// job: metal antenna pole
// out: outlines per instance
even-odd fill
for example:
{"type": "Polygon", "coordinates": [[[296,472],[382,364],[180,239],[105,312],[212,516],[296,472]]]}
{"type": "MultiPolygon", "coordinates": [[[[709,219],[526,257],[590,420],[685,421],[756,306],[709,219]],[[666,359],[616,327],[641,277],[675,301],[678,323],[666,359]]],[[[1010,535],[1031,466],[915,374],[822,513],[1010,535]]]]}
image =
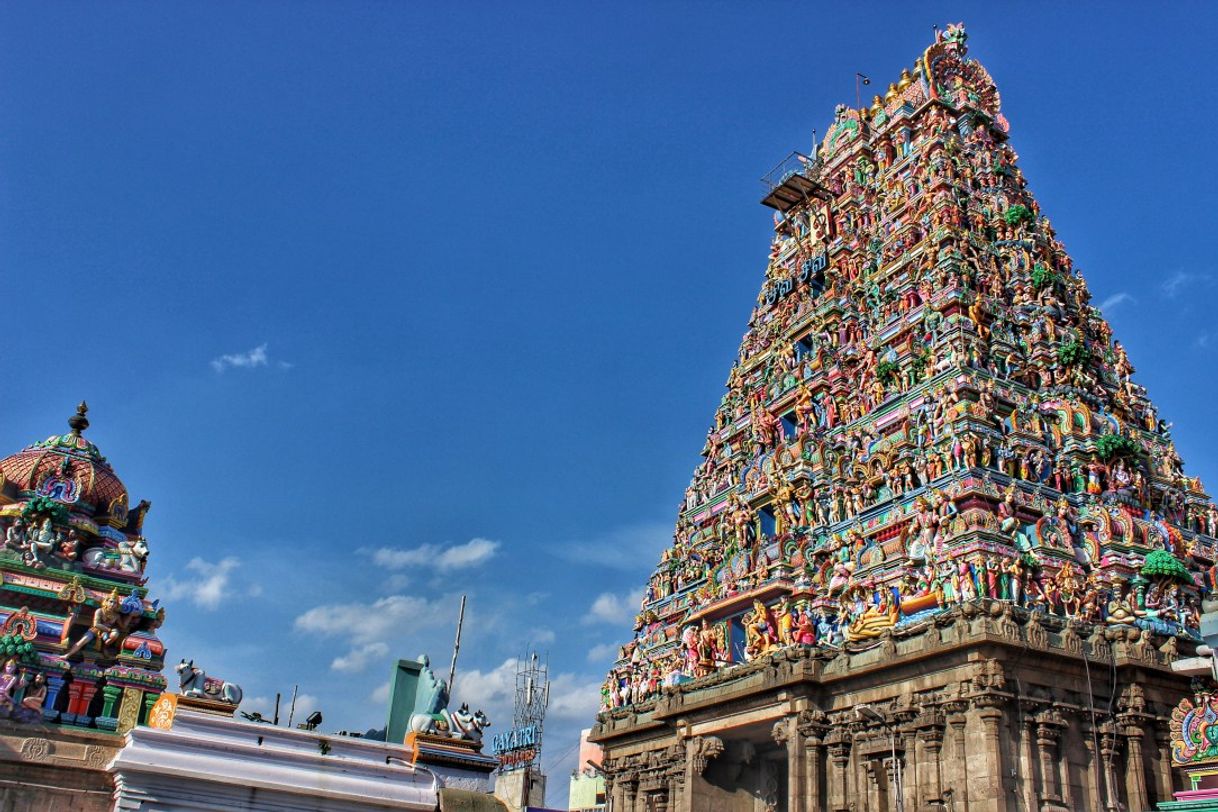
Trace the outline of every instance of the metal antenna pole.
{"type": "Polygon", "coordinates": [[[448,687],[450,698],[453,694],[454,686],[455,673],[460,644],[463,625],[463,621],[466,605],[466,596],[462,594],[453,652],[449,675],[448,687]]]}
{"type": "Polygon", "coordinates": [[[298,688],[298,685],[294,685],[291,700],[287,727],[291,728],[293,720],[298,688]]]}

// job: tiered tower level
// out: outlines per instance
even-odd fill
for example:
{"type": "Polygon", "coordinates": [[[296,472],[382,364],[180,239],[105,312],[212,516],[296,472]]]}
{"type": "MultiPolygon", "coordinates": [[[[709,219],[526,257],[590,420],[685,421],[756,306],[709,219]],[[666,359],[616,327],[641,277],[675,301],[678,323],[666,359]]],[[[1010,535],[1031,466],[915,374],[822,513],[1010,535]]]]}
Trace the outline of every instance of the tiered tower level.
{"type": "Polygon", "coordinates": [[[6,802],[44,804],[38,808],[108,808],[110,784],[102,769],[122,742],[120,735],[139,723],[165,687],[162,671],[164,648],[154,633],[164,619],[164,609],[146,597],[144,568],[149,549],[141,530],[149,502],[129,506],[127,489],[95,444],[85,438],[87,406],[82,403],[69,421],[69,431],[32,444],[0,462],[0,702],[0,789],[6,802]]]}
{"type": "Polygon", "coordinates": [[[901,793],[908,804],[957,803],[967,791],[937,757],[945,736],[958,732],[962,766],[968,741],[974,808],[998,809],[1020,794],[1037,808],[1136,808],[1171,791],[1170,769],[1141,734],[1157,734],[1175,697],[1167,658],[1196,638],[1201,594],[1209,590],[1218,547],[1218,512],[1196,477],[1189,477],[1155,408],[1018,168],[996,87],[984,66],[966,55],[964,27],[951,25],[870,109],[840,107],[812,157],[795,154],[772,174],[763,203],[776,210],[775,233],[761,291],[677,521],[674,540],[650,579],[634,632],[606,680],[598,732],[617,791],[615,812],[648,802],[696,809],[711,802],[702,771],[738,732],[749,747],[760,747],[747,722],[728,724],[724,716],[777,701],[763,687],[785,688],[785,710],[773,717],[773,742],[835,742],[837,757],[801,755],[777,766],[790,790],[761,774],[749,792],[775,809],[887,809],[901,793]],[[895,730],[902,780],[895,777],[886,732],[895,730]],[[726,730],[709,744],[690,730],[726,730]],[[859,749],[879,740],[874,758],[859,749]]]}

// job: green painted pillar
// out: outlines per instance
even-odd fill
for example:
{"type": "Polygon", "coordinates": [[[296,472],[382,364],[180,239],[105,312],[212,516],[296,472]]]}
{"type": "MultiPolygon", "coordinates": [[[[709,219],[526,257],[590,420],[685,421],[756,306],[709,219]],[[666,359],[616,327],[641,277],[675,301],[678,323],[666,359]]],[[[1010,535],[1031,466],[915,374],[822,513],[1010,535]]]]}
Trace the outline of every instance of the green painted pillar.
{"type": "Polygon", "coordinates": [[[103,699],[101,717],[114,718],[114,711],[117,702],[122,693],[122,688],[117,686],[106,685],[102,687],[103,699]]]}
{"type": "Polygon", "coordinates": [[[140,719],[140,724],[145,724],[147,719],[148,714],[160,696],[159,692],[145,692],[144,697],[143,708],[140,719]]]}

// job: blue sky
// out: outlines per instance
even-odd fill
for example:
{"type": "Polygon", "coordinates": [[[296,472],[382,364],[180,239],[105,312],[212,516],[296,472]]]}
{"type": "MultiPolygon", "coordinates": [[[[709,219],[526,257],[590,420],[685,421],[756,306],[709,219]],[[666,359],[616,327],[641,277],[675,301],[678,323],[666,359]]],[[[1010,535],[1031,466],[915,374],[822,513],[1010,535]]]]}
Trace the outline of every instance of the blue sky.
{"type": "Polygon", "coordinates": [[[932,24],[965,19],[972,49],[996,77],[1024,172],[1174,432],[1188,471],[1218,484],[1218,437],[1210,423],[1218,386],[1214,75],[1218,74],[1213,6],[1158,6],[1152,21],[1141,4],[865,7],[822,18],[811,5],[658,3],[641,5],[259,3],[0,5],[0,277],[4,290],[5,390],[0,399],[0,449],[8,452],[61,429],[79,398],[90,400],[94,439],[138,498],[150,498],[151,586],[170,606],[163,635],[172,657],[189,656],[264,700],[297,684],[335,729],[380,726],[390,660],[425,652],[446,663],[459,593],[471,596],[457,697],[487,706],[501,730],[508,722],[510,660],[531,642],[548,651],[558,680],[545,749],[559,803],[577,729],[589,723],[613,646],[628,637],[632,601],[666,541],[763,273],[771,221],[757,179],[793,148],[806,151],[839,102],[854,103],[854,71],[870,74],[880,91],[929,44],[932,24]]]}

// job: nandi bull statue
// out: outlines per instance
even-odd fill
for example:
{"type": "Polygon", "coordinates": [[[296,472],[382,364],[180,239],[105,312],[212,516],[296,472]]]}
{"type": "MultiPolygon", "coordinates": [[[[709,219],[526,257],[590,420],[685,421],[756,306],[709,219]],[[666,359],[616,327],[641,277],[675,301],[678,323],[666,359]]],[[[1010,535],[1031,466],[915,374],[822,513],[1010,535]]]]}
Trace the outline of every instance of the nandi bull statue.
{"type": "Polygon", "coordinates": [[[449,694],[447,683],[436,676],[430,667],[429,659],[425,655],[418,660],[422,664],[412,713],[409,718],[409,731],[416,733],[445,736],[481,745],[482,731],[492,723],[481,710],[471,712],[467,703],[454,711],[448,710],[449,694]]]}
{"type": "Polygon", "coordinates": [[[482,731],[491,725],[489,718],[480,710],[471,712],[465,703],[455,711],[444,708],[433,714],[416,713],[411,716],[410,727],[412,732],[436,735],[444,735],[478,744],[482,742],[482,731]]]}
{"type": "Polygon", "coordinates": [[[243,694],[241,688],[236,684],[207,676],[203,669],[196,667],[193,662],[182,659],[175,668],[180,680],[180,692],[183,696],[213,700],[235,705],[240,704],[243,694]]]}
{"type": "Polygon", "coordinates": [[[146,539],[139,537],[132,541],[121,541],[112,549],[104,547],[98,547],[87,550],[82,557],[84,564],[88,567],[117,569],[124,572],[133,573],[142,573],[149,553],[146,539]]]}

